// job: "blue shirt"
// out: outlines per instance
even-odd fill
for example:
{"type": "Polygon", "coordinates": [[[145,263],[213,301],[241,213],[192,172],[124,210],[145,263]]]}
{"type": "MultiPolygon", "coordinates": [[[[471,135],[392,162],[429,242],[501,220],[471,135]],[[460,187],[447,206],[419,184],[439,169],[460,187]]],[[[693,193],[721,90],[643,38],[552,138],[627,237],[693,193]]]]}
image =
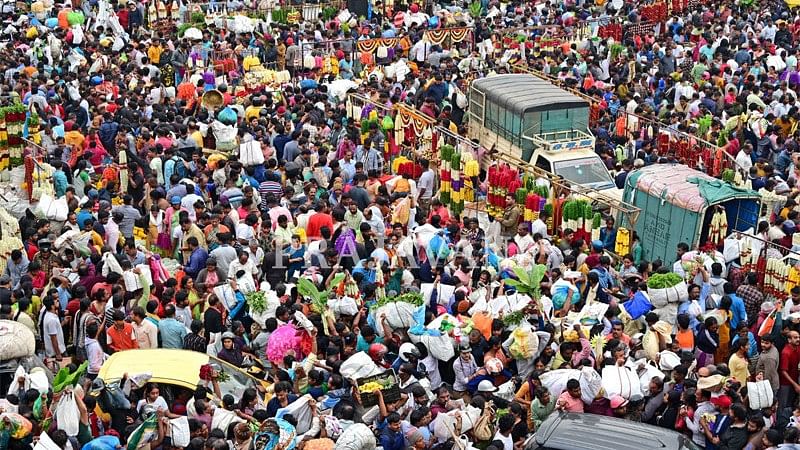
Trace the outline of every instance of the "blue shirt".
{"type": "Polygon", "coordinates": [[[405,440],[401,432],[397,431],[392,431],[387,428],[382,433],[380,437],[380,443],[384,450],[405,450],[405,440]]]}
{"type": "Polygon", "coordinates": [[[189,259],[189,263],[184,269],[187,275],[191,276],[193,278],[197,276],[200,270],[204,269],[208,258],[208,254],[206,250],[200,247],[196,247],[192,252],[189,259]]]}
{"type": "Polygon", "coordinates": [[[162,348],[183,349],[183,341],[187,333],[185,326],[174,318],[166,318],[159,321],[158,326],[159,334],[161,338],[162,348]]]}
{"type": "Polygon", "coordinates": [[[735,331],[740,323],[747,323],[747,315],[745,309],[744,301],[739,296],[735,294],[728,294],[732,301],[731,309],[732,317],[730,323],[731,330],[735,331]]]}
{"type": "Polygon", "coordinates": [[[80,209],[76,215],[76,221],[81,230],[85,229],[84,228],[85,222],[89,219],[94,218],[90,209],[80,209]]]}

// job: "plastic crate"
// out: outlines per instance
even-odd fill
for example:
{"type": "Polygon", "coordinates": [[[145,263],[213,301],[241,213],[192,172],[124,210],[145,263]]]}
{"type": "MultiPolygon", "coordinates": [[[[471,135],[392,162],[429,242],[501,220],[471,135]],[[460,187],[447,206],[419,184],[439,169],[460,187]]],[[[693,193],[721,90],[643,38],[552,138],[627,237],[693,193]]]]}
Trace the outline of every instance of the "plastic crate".
{"type": "MultiPolygon", "coordinates": [[[[385,403],[391,403],[400,400],[401,392],[399,386],[399,381],[393,368],[379,374],[358,379],[357,382],[357,387],[359,388],[365,384],[372,382],[380,382],[383,384],[386,380],[390,380],[391,386],[382,390],[385,403]]],[[[369,392],[371,393],[361,393],[360,396],[362,405],[367,408],[378,405],[378,398],[375,393],[369,392]]]]}

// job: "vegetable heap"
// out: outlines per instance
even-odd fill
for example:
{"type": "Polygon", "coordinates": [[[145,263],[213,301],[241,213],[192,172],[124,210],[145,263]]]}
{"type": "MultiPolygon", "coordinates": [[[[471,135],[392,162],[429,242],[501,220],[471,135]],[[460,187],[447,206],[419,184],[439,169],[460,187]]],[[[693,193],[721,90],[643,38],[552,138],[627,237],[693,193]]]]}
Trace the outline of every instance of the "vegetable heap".
{"type": "Polygon", "coordinates": [[[672,287],[682,282],[683,278],[679,275],[675,273],[668,273],[664,274],[654,274],[649,277],[647,283],[648,288],[653,289],[663,289],[672,287]]]}

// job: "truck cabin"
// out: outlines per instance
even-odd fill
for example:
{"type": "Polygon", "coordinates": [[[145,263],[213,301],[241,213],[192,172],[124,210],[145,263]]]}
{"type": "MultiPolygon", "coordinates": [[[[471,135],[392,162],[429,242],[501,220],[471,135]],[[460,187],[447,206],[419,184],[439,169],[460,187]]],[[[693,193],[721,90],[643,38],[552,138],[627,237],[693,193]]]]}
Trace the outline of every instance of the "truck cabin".
{"type": "Polygon", "coordinates": [[[548,172],[553,173],[575,183],[600,190],[615,188],[614,182],[600,157],[595,152],[595,139],[588,129],[589,103],[582,98],[559,88],[530,74],[507,74],[478,79],[471,84],[469,95],[469,124],[470,138],[477,139],[487,148],[494,146],[497,151],[522,160],[548,172]]]}

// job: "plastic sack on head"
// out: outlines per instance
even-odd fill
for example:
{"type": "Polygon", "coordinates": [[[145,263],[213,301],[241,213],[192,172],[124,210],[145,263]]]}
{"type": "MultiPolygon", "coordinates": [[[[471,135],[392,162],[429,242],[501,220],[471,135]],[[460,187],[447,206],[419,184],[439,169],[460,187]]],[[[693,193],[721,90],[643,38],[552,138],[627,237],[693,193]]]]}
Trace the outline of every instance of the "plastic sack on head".
{"type": "Polygon", "coordinates": [[[117,450],[119,445],[120,445],[120,441],[118,437],[109,435],[101,436],[92,440],[84,445],[81,450],[117,450]]]}
{"type": "Polygon", "coordinates": [[[31,433],[32,429],[32,424],[28,419],[21,415],[14,413],[2,413],[0,416],[0,421],[5,421],[7,418],[9,423],[6,428],[9,432],[11,438],[16,439],[23,439],[31,433]]]}
{"type": "Polygon", "coordinates": [[[269,418],[261,426],[258,432],[256,432],[253,438],[253,448],[263,450],[293,450],[296,444],[295,439],[297,432],[292,425],[280,418],[269,418]]]}
{"type": "Polygon", "coordinates": [[[313,399],[310,394],[305,394],[284,408],[279,409],[276,414],[277,418],[282,419],[285,414],[290,414],[297,420],[296,431],[301,434],[307,432],[311,427],[313,418],[313,414],[308,402],[313,399]]]}
{"type": "Polygon", "coordinates": [[[366,377],[383,373],[383,370],[378,367],[366,352],[361,351],[351,356],[340,365],[340,373],[343,378],[350,380],[357,380],[366,377]]]}

